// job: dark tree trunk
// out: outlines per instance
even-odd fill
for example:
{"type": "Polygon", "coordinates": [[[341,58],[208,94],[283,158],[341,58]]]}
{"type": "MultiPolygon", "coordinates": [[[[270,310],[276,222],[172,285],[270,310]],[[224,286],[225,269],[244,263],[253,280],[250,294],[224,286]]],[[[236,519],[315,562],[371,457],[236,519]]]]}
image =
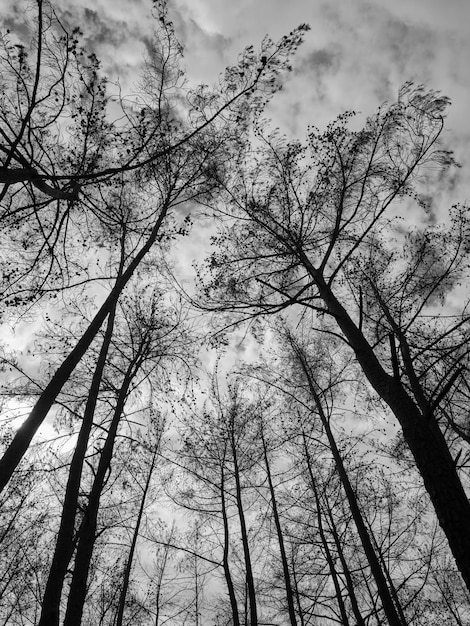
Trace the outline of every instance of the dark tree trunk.
{"type": "Polygon", "coordinates": [[[297,578],[295,566],[295,559],[292,557],[291,572],[292,570],[293,587],[295,598],[297,606],[297,611],[299,618],[300,622],[300,626],[305,626],[304,614],[300,597],[299,584],[297,578]]]}
{"type": "Polygon", "coordinates": [[[148,473],[141,500],[138,515],[128,556],[119,598],[118,608],[115,626],[122,626],[123,622],[124,612],[131,571],[132,571],[133,560],[138,538],[145,505],[146,499],[154,469],[157,455],[157,450],[155,450],[148,473]]]}
{"type": "Polygon", "coordinates": [[[330,529],[336,548],[337,553],[340,560],[343,573],[353,614],[356,621],[356,626],[366,626],[365,621],[361,614],[355,590],[355,586],[353,582],[351,572],[344,553],[343,547],[333,515],[333,513],[327,501],[325,501],[325,508],[328,516],[330,529]]]}
{"type": "Polygon", "coordinates": [[[174,521],[171,529],[166,543],[164,543],[164,551],[163,556],[160,560],[158,572],[156,585],[155,602],[155,619],[154,626],[160,626],[159,621],[160,621],[161,603],[162,605],[161,599],[163,584],[164,575],[168,560],[169,556],[170,547],[172,542],[174,529],[174,521]]]}
{"type": "Polygon", "coordinates": [[[13,473],[26,452],[35,434],[45,419],[61,390],[97,335],[104,321],[118,301],[121,294],[141,262],[157,240],[159,231],[168,210],[169,205],[165,204],[146,242],[117,281],[103,304],[76,345],[57,370],[37,401],[28,417],[17,431],[13,439],[0,461],[0,494],[8,483],[13,473]]]}
{"type": "Polygon", "coordinates": [[[115,306],[110,313],[105,334],[94,372],[83,417],[82,423],[70,468],[66,488],[60,526],[58,534],[53,558],[46,586],[42,604],[40,620],[38,626],[59,626],[59,617],[60,601],[67,568],[73,553],[75,522],[83,465],[87,449],[88,441],[92,427],[94,414],[104,369],[114,327],[115,306]]]}
{"type": "Polygon", "coordinates": [[[321,274],[315,269],[304,255],[300,254],[303,263],[318,288],[320,296],[354,351],[358,362],[371,385],[380,397],[387,403],[401,426],[404,438],[414,458],[417,469],[421,475],[437,516],[440,525],[447,538],[451,550],[458,568],[468,589],[470,590],[470,504],[457,472],[456,466],[443,435],[432,413],[422,412],[398,378],[387,373],[383,368],[366,338],[334,295],[321,274]]]}
{"type": "Polygon", "coordinates": [[[376,554],[377,554],[380,560],[381,565],[387,580],[392,597],[394,599],[397,610],[404,625],[408,623],[399,599],[397,589],[392,579],[386,562],[382,551],[376,540],[369,523],[368,523],[371,539],[373,540],[376,554]]]}
{"type": "MultiPolygon", "coordinates": [[[[327,538],[323,528],[322,511],[321,503],[319,498],[310,458],[307,447],[305,447],[306,458],[306,462],[309,474],[311,485],[315,500],[316,506],[318,530],[325,554],[326,559],[335,590],[336,598],[341,618],[341,624],[345,626],[349,626],[349,619],[343,597],[338,574],[336,570],[335,563],[329,547],[327,538]]],[[[305,439],[303,444],[306,445],[305,439]]]]}
{"type": "Polygon", "coordinates": [[[118,428],[132,380],[140,364],[137,357],[129,364],[119,391],[116,405],[106,439],[100,458],[90,494],[87,508],[80,526],[78,543],[64,622],[64,626],[80,626],[86,597],[88,573],[96,537],[97,520],[101,495],[105,482],[105,478],[110,466],[118,428]]]}
{"type": "Polygon", "coordinates": [[[246,580],[249,602],[250,626],[258,626],[256,595],[254,581],[246,523],[243,506],[241,485],[235,439],[233,430],[234,426],[232,423],[232,429],[230,433],[230,440],[234,466],[234,472],[236,487],[236,498],[244,555],[246,571],[246,580]]]}
{"type": "Polygon", "coordinates": [[[229,528],[225,497],[225,483],[224,470],[222,466],[221,473],[221,483],[220,487],[221,493],[221,501],[224,535],[223,562],[223,568],[229,596],[232,614],[233,626],[240,626],[240,622],[237,601],[229,564],[229,528]]]}
{"type": "Polygon", "coordinates": [[[386,617],[391,626],[405,626],[402,621],[397,611],[378,557],[375,551],[360,509],[357,498],[344,465],[342,457],[337,445],[327,417],[325,413],[307,362],[301,349],[293,346],[308,382],[310,392],[313,398],[333,456],[340,480],[346,495],[351,513],[354,521],[368,562],[373,575],[386,617]]]}
{"type": "Polygon", "coordinates": [[[295,614],[294,600],[288,563],[285,547],[283,534],[280,520],[272,477],[267,451],[266,443],[263,431],[262,423],[260,431],[264,457],[273,513],[281,557],[288,610],[291,626],[297,626],[296,613],[295,614]]]}

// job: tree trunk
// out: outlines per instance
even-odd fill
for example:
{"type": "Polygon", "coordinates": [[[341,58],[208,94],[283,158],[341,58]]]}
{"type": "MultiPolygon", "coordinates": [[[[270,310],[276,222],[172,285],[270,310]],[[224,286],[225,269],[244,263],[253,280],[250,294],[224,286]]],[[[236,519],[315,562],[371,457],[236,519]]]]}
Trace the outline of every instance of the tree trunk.
{"type": "Polygon", "coordinates": [[[175,522],[173,522],[167,541],[164,545],[163,559],[161,557],[158,572],[156,585],[155,602],[155,621],[154,626],[159,626],[161,606],[161,599],[163,584],[163,580],[169,556],[170,547],[173,539],[174,530],[175,522]]]}
{"type": "Polygon", "coordinates": [[[250,626],[258,626],[256,596],[249,544],[242,499],[241,486],[236,446],[232,423],[232,429],[230,433],[230,439],[233,458],[236,489],[236,499],[239,518],[242,542],[244,553],[246,572],[246,579],[249,601],[250,626]]]}
{"type": "Polygon", "coordinates": [[[263,425],[261,424],[260,434],[263,448],[263,452],[270,493],[272,508],[280,551],[286,594],[289,617],[291,626],[297,626],[296,614],[294,604],[294,598],[291,584],[290,575],[284,541],[273,483],[268,457],[266,443],[263,430],[263,425]]]}
{"type": "Polygon", "coordinates": [[[86,404],[81,427],[70,467],[66,488],[60,526],[58,534],[53,558],[46,586],[42,604],[40,620],[38,626],[59,626],[59,617],[60,601],[67,568],[73,553],[75,522],[83,465],[87,449],[89,436],[92,428],[94,414],[106,360],[113,332],[116,306],[114,306],[110,313],[105,334],[94,372],[86,404]]]}
{"type": "Polygon", "coordinates": [[[292,556],[291,563],[291,567],[293,583],[293,588],[295,596],[297,607],[297,613],[299,617],[300,622],[300,626],[305,626],[304,614],[300,597],[299,585],[296,574],[295,563],[295,559],[293,555],[292,556]]]}
{"type": "Polygon", "coordinates": [[[128,556],[122,585],[120,593],[117,616],[115,623],[115,626],[122,626],[125,606],[125,602],[129,585],[130,576],[132,569],[133,560],[138,538],[147,495],[155,466],[158,448],[156,448],[154,452],[141,499],[138,515],[128,556]]]}
{"type": "Polygon", "coordinates": [[[356,358],[369,382],[381,398],[388,404],[401,426],[404,438],[412,454],[434,508],[440,525],[446,536],[457,566],[470,592],[470,503],[457,473],[455,465],[442,432],[433,416],[422,413],[399,379],[388,374],[383,368],[369,343],[341,304],[334,295],[322,276],[309,262],[305,256],[301,255],[303,263],[316,283],[322,299],[354,351],[356,358]]]}
{"type": "Polygon", "coordinates": [[[45,419],[61,390],[97,335],[104,321],[118,301],[121,294],[137,268],[145,256],[156,242],[160,228],[168,210],[168,203],[165,203],[147,240],[118,280],[103,304],[76,345],[59,367],[37,401],[28,417],[17,431],[13,439],[0,461],[0,494],[4,489],[28,448],[35,434],[45,419]]]}
{"type": "Polygon", "coordinates": [[[320,398],[316,390],[313,378],[304,354],[300,348],[293,346],[308,382],[310,392],[314,400],[323,427],[327,436],[329,446],[332,453],[341,483],[345,492],[352,515],[370,568],[375,581],[385,614],[391,626],[404,626],[399,614],[396,608],[378,557],[375,551],[360,509],[356,494],[352,486],[328,420],[323,409],[320,398]]]}
{"type": "Polygon", "coordinates": [[[88,505],[79,530],[79,540],[76,552],[74,570],[71,583],[64,622],[64,626],[80,626],[83,612],[87,589],[87,579],[94,545],[96,538],[96,527],[101,495],[105,480],[106,474],[110,467],[118,427],[122,414],[131,382],[139,365],[138,360],[134,359],[129,365],[120,388],[116,405],[106,439],[101,455],[89,499],[88,505]]]}
{"type": "Polygon", "coordinates": [[[386,562],[382,551],[374,535],[371,527],[369,523],[368,524],[371,538],[374,544],[376,554],[378,555],[382,568],[388,582],[389,589],[393,599],[394,599],[397,610],[403,623],[403,624],[407,624],[407,620],[400,602],[398,594],[397,589],[392,579],[386,562]]]}
{"type": "Polygon", "coordinates": [[[222,466],[221,471],[221,483],[220,487],[221,493],[221,500],[224,535],[223,560],[223,568],[230,601],[232,616],[233,626],[240,626],[240,622],[237,602],[232,578],[230,570],[228,557],[229,553],[229,528],[225,497],[225,483],[224,470],[222,466]]]}
{"type": "Polygon", "coordinates": [[[341,541],[333,515],[332,510],[327,500],[325,498],[325,505],[326,513],[328,516],[330,529],[336,548],[337,553],[340,560],[345,580],[352,611],[356,621],[356,626],[366,626],[365,621],[360,611],[351,572],[344,553],[344,545],[341,541]]]}
{"type": "Polygon", "coordinates": [[[336,598],[341,618],[341,624],[344,626],[349,626],[349,621],[340,585],[339,577],[335,565],[333,557],[330,550],[323,526],[321,505],[317,490],[310,459],[307,448],[305,448],[306,454],[306,461],[312,489],[314,496],[316,505],[318,529],[325,554],[326,559],[335,590],[336,598]]]}

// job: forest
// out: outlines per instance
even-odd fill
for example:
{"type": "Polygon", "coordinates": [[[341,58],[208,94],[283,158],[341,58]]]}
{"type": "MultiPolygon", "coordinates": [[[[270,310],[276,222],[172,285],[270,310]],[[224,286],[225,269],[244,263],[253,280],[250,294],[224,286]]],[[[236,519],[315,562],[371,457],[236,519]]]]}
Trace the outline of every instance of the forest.
{"type": "Polygon", "coordinates": [[[105,76],[81,29],[66,22],[53,2],[29,2],[24,30],[0,32],[0,252],[1,258],[0,397],[0,625],[7,626],[334,626],[464,626],[470,623],[470,420],[469,333],[470,213],[460,200],[436,213],[430,198],[458,165],[443,130],[449,98],[429,87],[408,82],[357,129],[354,112],[345,112],[322,129],[309,125],[303,141],[289,139],[266,117],[266,108],[280,90],[309,28],[305,23],[276,42],[268,38],[244,50],[214,85],[191,86],[185,74],[182,49],[165,0],[153,0],[154,39],[147,49],[134,95],[126,96],[112,77],[105,76]],[[188,249],[201,252],[192,265],[188,249]]]}

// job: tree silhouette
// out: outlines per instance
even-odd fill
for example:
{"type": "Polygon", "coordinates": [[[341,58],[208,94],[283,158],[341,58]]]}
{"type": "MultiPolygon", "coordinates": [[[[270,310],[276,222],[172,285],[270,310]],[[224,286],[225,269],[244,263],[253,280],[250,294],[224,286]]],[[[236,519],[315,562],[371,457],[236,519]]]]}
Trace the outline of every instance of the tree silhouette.
{"type": "MultiPolygon", "coordinates": [[[[7,129],[3,136],[4,170],[3,213],[15,239],[18,228],[27,230],[22,239],[31,239],[33,251],[23,259],[8,262],[11,289],[6,300],[17,307],[25,300],[29,305],[48,291],[63,288],[63,254],[56,252],[56,246],[67,255],[77,234],[67,230],[77,212],[81,221],[91,219],[91,239],[105,232],[107,241],[123,249],[112,286],[83,335],[58,368],[0,460],[0,489],[4,488],[64,385],[96,337],[98,332],[147,254],[165,238],[167,225],[173,220],[180,222],[178,210],[197,199],[207,199],[218,191],[213,172],[221,176],[225,166],[240,150],[241,132],[279,86],[279,74],[288,67],[287,60],[301,41],[304,25],[276,44],[266,38],[262,45],[263,63],[251,46],[242,54],[237,65],[227,69],[218,86],[211,90],[204,86],[188,93],[183,86],[182,73],[178,65],[181,52],[164,1],[155,3],[156,33],[152,55],[143,72],[143,105],[133,107],[120,100],[123,116],[112,124],[105,109],[110,102],[94,56],[84,58],[77,29],[70,36],[58,19],[51,5],[37,0],[38,15],[30,44],[35,56],[35,67],[30,67],[24,45],[11,45],[7,36],[3,41],[6,76],[3,96],[7,103],[2,113],[7,129]],[[16,164],[23,166],[28,154],[33,174],[18,174],[16,164]],[[17,293],[15,285],[26,277],[33,278],[28,288],[17,293]],[[64,144],[62,126],[70,115],[72,126],[64,144]],[[188,102],[187,110],[180,114],[178,104],[182,97],[188,102]],[[57,190],[56,197],[51,197],[50,186],[57,190]],[[39,271],[44,256],[47,266],[39,271]],[[6,106],[15,100],[19,105],[6,106]]],[[[84,281],[88,279],[87,267],[78,272],[84,281]]]]}
{"type": "Polygon", "coordinates": [[[466,279],[468,264],[468,219],[466,207],[454,207],[449,213],[449,227],[429,224],[405,234],[398,221],[403,206],[417,205],[426,221],[426,205],[420,197],[420,179],[434,171],[441,175],[453,162],[452,154],[440,145],[447,99],[437,93],[407,84],[400,92],[398,102],[380,108],[378,113],[369,119],[361,132],[347,130],[348,113],[330,125],[323,134],[310,129],[307,145],[286,142],[260,124],[256,139],[233,169],[232,177],[227,181],[223,213],[232,216],[216,239],[217,248],[206,265],[203,281],[204,307],[213,310],[238,312],[240,316],[272,314],[294,305],[312,313],[314,327],[322,319],[328,319],[327,332],[342,335],[372,388],[390,408],[401,426],[403,437],[412,454],[462,576],[470,589],[470,543],[465,529],[470,523],[470,505],[458,473],[443,421],[442,403],[463,374],[467,361],[467,299],[458,314],[448,313],[445,296],[466,279]]]}

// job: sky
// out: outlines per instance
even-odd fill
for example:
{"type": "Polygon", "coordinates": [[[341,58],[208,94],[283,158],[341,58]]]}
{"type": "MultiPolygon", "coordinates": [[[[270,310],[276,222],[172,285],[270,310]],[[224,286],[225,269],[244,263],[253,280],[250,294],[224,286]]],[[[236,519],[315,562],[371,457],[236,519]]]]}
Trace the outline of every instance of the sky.
{"type": "MultiPolygon", "coordinates": [[[[287,135],[304,139],[308,123],[321,128],[346,109],[359,111],[358,124],[384,101],[395,99],[400,85],[409,80],[424,84],[450,97],[453,103],[448,116],[446,137],[455,150],[457,159],[467,171],[470,167],[470,127],[467,117],[470,101],[470,28],[470,2],[464,0],[313,0],[168,0],[169,11],[175,25],[176,33],[184,47],[184,60],[191,83],[213,83],[226,66],[234,63],[239,53],[250,43],[257,47],[266,33],[275,41],[301,23],[308,23],[311,29],[293,61],[293,71],[287,78],[283,92],[277,95],[268,113],[287,135]]],[[[138,68],[152,33],[151,0],[52,0],[64,20],[72,26],[80,25],[90,46],[96,50],[106,72],[112,80],[118,79],[130,92],[138,78],[138,68]]],[[[20,26],[25,19],[24,4],[11,0],[0,0],[1,15],[6,25],[20,26]]],[[[470,199],[470,186],[462,179],[462,194],[454,201],[470,199]]],[[[34,2],[30,0],[30,16],[34,10],[34,2]]]]}
{"type": "Polygon", "coordinates": [[[307,22],[312,28],[293,63],[294,70],[287,83],[285,93],[277,98],[276,113],[282,120],[287,130],[302,138],[307,122],[320,127],[347,108],[370,114],[382,101],[396,97],[398,89],[405,81],[412,80],[442,91],[454,101],[449,127],[457,129],[465,125],[470,86],[468,67],[470,60],[470,43],[468,34],[470,19],[470,3],[466,0],[403,0],[364,2],[360,0],[292,0],[288,3],[281,0],[174,0],[171,5],[178,34],[182,37],[186,49],[185,58],[190,75],[208,81],[216,74],[220,66],[231,62],[243,47],[251,43],[257,44],[266,33],[276,40],[300,23],[307,22]]]}
{"type": "MultiPolygon", "coordinates": [[[[470,202],[470,125],[467,120],[470,101],[470,40],[469,36],[470,4],[468,0],[334,0],[198,0],[168,0],[169,12],[184,50],[184,60],[190,83],[214,83],[226,66],[234,64],[238,55],[248,44],[258,47],[266,34],[276,41],[303,22],[312,27],[292,63],[294,69],[286,78],[283,91],[277,94],[266,112],[288,137],[305,138],[308,124],[321,128],[347,109],[359,112],[355,122],[358,126],[384,102],[396,99],[399,87],[409,80],[441,92],[452,100],[444,135],[462,167],[457,174],[451,195],[442,195],[443,210],[455,202],[470,202]]],[[[131,90],[138,77],[138,68],[152,33],[151,0],[94,0],[60,0],[57,5],[73,26],[78,21],[91,45],[96,47],[106,72],[131,90]]]]}
{"type": "MultiPolygon", "coordinates": [[[[451,193],[440,198],[444,210],[455,202],[470,203],[470,125],[467,118],[470,105],[470,27],[470,0],[333,0],[168,0],[169,13],[184,49],[184,59],[190,84],[215,82],[226,66],[234,64],[239,53],[249,44],[258,47],[266,33],[276,40],[303,22],[312,27],[292,63],[294,69],[286,78],[283,91],[277,94],[266,112],[288,137],[305,138],[308,124],[323,129],[327,123],[346,110],[358,111],[355,124],[359,125],[385,101],[395,99],[401,85],[410,80],[440,91],[451,99],[444,137],[463,167],[457,173],[451,193]]],[[[84,33],[85,43],[98,54],[104,71],[112,81],[120,80],[125,95],[132,93],[139,78],[139,67],[152,36],[152,0],[51,0],[61,19],[71,27],[79,25],[84,33]]],[[[35,12],[35,1],[0,0],[0,21],[14,32],[24,30],[25,20],[31,19],[35,12]]]]}
{"type": "MultiPolygon", "coordinates": [[[[400,85],[409,80],[424,84],[449,96],[453,104],[448,123],[449,131],[470,133],[466,118],[470,95],[470,40],[469,36],[470,8],[469,0],[402,0],[365,2],[361,0],[238,0],[169,0],[169,10],[184,50],[185,62],[191,82],[214,82],[226,65],[232,64],[244,47],[251,44],[258,45],[266,33],[275,41],[301,23],[309,23],[311,30],[293,62],[294,70],[274,108],[275,114],[287,132],[303,137],[306,124],[321,126],[346,109],[354,109],[369,115],[382,101],[395,98],[400,85]]],[[[152,24],[149,18],[150,1],[102,0],[93,3],[80,0],[70,5],[67,14],[78,13],[85,34],[100,41],[102,56],[109,56],[115,61],[113,70],[122,76],[139,64],[142,53],[142,41],[150,35],[152,24]]],[[[65,7],[68,1],[61,0],[57,6],[65,7]]]]}
{"type": "MultiPolygon", "coordinates": [[[[245,47],[252,44],[257,48],[266,34],[276,41],[301,23],[308,23],[311,28],[292,63],[293,71],[286,78],[283,91],[276,95],[267,113],[288,137],[304,139],[309,124],[323,129],[327,123],[346,110],[357,110],[359,123],[385,101],[396,99],[400,86],[410,80],[440,91],[452,100],[446,124],[445,138],[462,167],[457,176],[451,194],[442,194],[442,211],[455,202],[470,203],[470,26],[470,0],[274,0],[168,0],[170,15],[175,25],[176,34],[184,48],[184,61],[191,84],[215,82],[226,66],[234,64],[245,47]]],[[[89,46],[101,58],[103,70],[113,82],[118,79],[126,91],[132,92],[139,78],[139,67],[152,34],[151,0],[51,0],[62,19],[72,27],[79,25],[89,46]]],[[[0,0],[0,22],[12,30],[24,30],[24,22],[34,14],[34,1],[29,0],[30,11],[24,11],[25,3],[17,0],[0,0]]],[[[185,253],[179,264],[180,268],[190,267],[192,257],[199,257],[207,237],[202,229],[184,243],[185,253]]],[[[18,333],[15,342],[20,350],[30,339],[18,333]]]]}

